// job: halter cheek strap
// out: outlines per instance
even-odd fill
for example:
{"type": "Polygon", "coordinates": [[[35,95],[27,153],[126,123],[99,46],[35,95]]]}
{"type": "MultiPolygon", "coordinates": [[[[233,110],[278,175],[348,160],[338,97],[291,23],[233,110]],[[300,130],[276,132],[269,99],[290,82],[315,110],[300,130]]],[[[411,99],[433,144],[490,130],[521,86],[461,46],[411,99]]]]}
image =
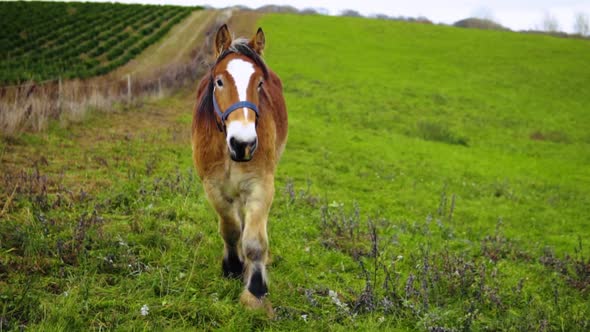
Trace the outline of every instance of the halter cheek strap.
{"type": "Polygon", "coordinates": [[[213,103],[215,111],[221,119],[221,127],[218,123],[218,128],[223,131],[222,127],[225,128],[225,122],[229,115],[234,111],[241,108],[248,108],[255,112],[256,117],[256,121],[258,121],[259,113],[258,109],[256,105],[248,101],[239,101],[235,103],[230,106],[223,112],[221,110],[216,100],[215,96],[213,96],[213,103]]]}

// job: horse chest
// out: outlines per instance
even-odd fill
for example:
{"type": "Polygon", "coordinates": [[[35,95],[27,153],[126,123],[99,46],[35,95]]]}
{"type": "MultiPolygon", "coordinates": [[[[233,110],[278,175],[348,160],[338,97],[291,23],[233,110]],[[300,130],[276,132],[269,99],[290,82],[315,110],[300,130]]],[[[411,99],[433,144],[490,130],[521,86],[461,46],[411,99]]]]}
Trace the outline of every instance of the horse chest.
{"type": "Polygon", "coordinates": [[[221,184],[221,191],[225,199],[231,202],[238,200],[245,201],[251,190],[255,182],[255,178],[250,174],[238,171],[234,171],[226,174],[221,184]]]}

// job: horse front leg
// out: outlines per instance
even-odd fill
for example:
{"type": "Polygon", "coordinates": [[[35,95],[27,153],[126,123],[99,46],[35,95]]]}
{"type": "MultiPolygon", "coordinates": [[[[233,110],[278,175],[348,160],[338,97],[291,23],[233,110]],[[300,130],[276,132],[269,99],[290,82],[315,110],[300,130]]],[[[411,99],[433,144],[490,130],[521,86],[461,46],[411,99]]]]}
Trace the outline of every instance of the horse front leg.
{"type": "MultiPolygon", "coordinates": [[[[267,225],[268,215],[272,202],[274,194],[274,181],[272,176],[268,176],[262,183],[254,185],[244,207],[244,214],[245,220],[241,244],[245,262],[244,278],[245,288],[240,298],[241,303],[247,307],[252,308],[260,308],[265,307],[264,299],[268,292],[268,280],[266,272],[266,265],[268,257],[268,246],[267,225]]],[[[270,305],[267,300],[266,308],[271,315],[271,311],[270,305]]]]}
{"type": "Polygon", "coordinates": [[[217,212],[219,221],[219,231],[224,241],[224,251],[222,261],[222,272],[224,277],[233,278],[239,278],[243,273],[244,268],[243,261],[244,259],[241,250],[241,245],[242,223],[237,202],[234,199],[226,197],[215,185],[207,185],[205,188],[209,200],[217,212]]]}
{"type": "Polygon", "coordinates": [[[224,277],[233,278],[238,278],[242,275],[244,267],[240,244],[241,232],[241,222],[237,218],[220,216],[219,221],[219,226],[220,232],[224,241],[224,253],[222,261],[222,270],[224,277]]]}

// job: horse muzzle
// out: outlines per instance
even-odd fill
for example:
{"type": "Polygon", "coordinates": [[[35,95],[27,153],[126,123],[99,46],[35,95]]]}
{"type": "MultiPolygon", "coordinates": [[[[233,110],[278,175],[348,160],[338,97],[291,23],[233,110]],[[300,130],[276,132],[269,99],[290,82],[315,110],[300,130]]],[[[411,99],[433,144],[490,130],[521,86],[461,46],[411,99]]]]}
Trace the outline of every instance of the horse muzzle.
{"type": "Polygon", "coordinates": [[[230,156],[233,161],[240,162],[246,162],[251,160],[257,147],[258,141],[255,136],[254,140],[244,142],[233,137],[229,141],[229,150],[230,156]]]}

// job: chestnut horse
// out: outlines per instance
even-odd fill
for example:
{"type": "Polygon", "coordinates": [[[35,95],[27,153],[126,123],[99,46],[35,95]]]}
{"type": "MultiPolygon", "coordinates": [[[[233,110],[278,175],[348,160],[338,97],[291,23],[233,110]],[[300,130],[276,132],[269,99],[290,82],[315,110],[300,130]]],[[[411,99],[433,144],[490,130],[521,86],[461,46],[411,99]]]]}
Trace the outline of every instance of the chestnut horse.
{"type": "Polygon", "coordinates": [[[222,265],[223,275],[227,277],[243,277],[245,287],[239,301],[249,308],[271,307],[266,299],[268,288],[266,269],[269,246],[267,234],[267,221],[274,194],[274,173],[287,140],[287,113],[280,78],[267,67],[261,57],[265,46],[265,35],[260,27],[252,40],[238,39],[233,41],[227,26],[223,25],[218,29],[215,39],[215,50],[216,62],[200,82],[197,93],[197,105],[193,115],[192,134],[193,159],[209,201],[218,214],[220,232],[224,242],[222,265]]]}

